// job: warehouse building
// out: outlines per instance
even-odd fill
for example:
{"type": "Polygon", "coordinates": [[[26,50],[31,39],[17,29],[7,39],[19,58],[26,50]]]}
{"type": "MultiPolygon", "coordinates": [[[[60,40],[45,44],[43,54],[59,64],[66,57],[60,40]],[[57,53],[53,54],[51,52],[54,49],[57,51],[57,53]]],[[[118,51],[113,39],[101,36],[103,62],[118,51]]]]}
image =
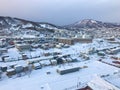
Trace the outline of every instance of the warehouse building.
{"type": "Polygon", "coordinates": [[[30,50],[31,50],[31,45],[29,44],[15,44],[15,46],[19,51],[30,50]]]}
{"type": "Polygon", "coordinates": [[[89,35],[77,35],[74,37],[69,37],[71,38],[66,37],[62,38],[64,37],[61,37],[55,39],[60,43],[62,43],[72,45],[76,43],[92,43],[93,37],[89,35]]]}
{"type": "Polygon", "coordinates": [[[78,67],[66,66],[67,67],[62,67],[57,69],[57,72],[61,75],[62,75],[74,72],[79,71],[80,67],[78,67]]]}

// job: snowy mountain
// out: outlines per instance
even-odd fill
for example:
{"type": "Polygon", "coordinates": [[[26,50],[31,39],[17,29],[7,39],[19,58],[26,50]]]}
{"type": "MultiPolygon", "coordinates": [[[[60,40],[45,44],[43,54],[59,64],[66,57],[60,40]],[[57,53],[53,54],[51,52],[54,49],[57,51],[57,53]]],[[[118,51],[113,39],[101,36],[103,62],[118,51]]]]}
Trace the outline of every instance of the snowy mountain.
{"type": "Polygon", "coordinates": [[[59,30],[63,29],[64,31],[64,29],[71,30],[84,30],[93,29],[93,31],[90,31],[90,33],[95,32],[95,30],[99,30],[96,32],[100,32],[102,28],[103,29],[104,27],[105,31],[109,29],[110,28],[111,28],[115,31],[118,31],[119,33],[120,25],[120,24],[112,23],[107,23],[103,22],[90,19],[85,19],[81,21],[76,22],[72,24],[63,26],[57,26],[49,23],[43,22],[35,22],[22,19],[9,17],[0,16],[0,35],[19,35],[19,34],[23,35],[23,33],[31,33],[35,32],[33,33],[40,32],[38,33],[48,34],[49,32],[52,33],[57,30],[59,29],[59,30]]]}
{"type": "Polygon", "coordinates": [[[48,23],[40,22],[35,22],[22,19],[14,18],[10,17],[6,17],[0,16],[0,30],[8,29],[11,30],[18,30],[23,29],[21,30],[26,29],[41,31],[41,30],[44,31],[53,31],[54,29],[58,29],[58,26],[48,23]]]}
{"type": "Polygon", "coordinates": [[[120,27],[120,24],[110,23],[103,22],[90,19],[84,19],[84,20],[76,22],[72,24],[64,26],[66,28],[71,29],[76,28],[74,29],[85,28],[103,28],[103,27],[105,28],[109,28],[120,27]]]}

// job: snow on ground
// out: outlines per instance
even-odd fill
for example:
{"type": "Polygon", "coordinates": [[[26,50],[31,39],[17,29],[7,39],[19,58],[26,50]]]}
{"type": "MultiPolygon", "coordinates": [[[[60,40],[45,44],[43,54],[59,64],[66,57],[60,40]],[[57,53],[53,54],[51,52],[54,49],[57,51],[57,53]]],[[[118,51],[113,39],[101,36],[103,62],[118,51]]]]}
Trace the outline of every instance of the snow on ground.
{"type": "MultiPolygon", "coordinates": [[[[60,52],[64,55],[67,54],[76,55],[80,53],[81,52],[87,52],[90,48],[101,49],[114,47],[119,45],[115,44],[112,44],[112,45],[106,42],[107,41],[101,42],[100,43],[96,40],[94,40],[93,43],[83,44],[78,43],[69,47],[70,48],[61,48],[63,49],[53,48],[48,50],[38,49],[40,48],[33,50],[35,51],[29,51],[21,52],[27,55],[29,57],[33,57],[42,56],[44,52],[45,53],[49,53],[47,52],[51,53],[56,52],[60,52]]],[[[10,48],[12,49],[8,49],[8,54],[6,55],[10,55],[8,56],[12,58],[19,59],[17,58],[21,56],[21,55],[17,49],[15,48],[10,48]]]]}
{"type": "MultiPolygon", "coordinates": [[[[75,64],[77,63],[73,63],[73,65],[80,66],[80,67],[85,65],[89,67],[88,68],[82,69],[80,71],[64,75],[60,75],[56,72],[56,68],[59,66],[52,66],[41,68],[43,69],[33,71],[31,75],[30,76],[29,78],[27,75],[22,77],[17,78],[13,78],[7,79],[7,78],[1,81],[0,82],[0,90],[9,90],[7,89],[14,90],[34,90],[32,89],[38,90],[42,90],[41,87],[45,87],[47,83],[51,89],[52,88],[51,90],[64,90],[64,88],[68,88],[72,84],[73,86],[77,84],[78,80],[77,82],[76,79],[79,78],[79,80],[81,83],[85,83],[89,82],[92,79],[92,77],[93,79],[95,74],[100,75],[113,74],[116,70],[120,70],[118,68],[111,66],[108,65],[100,62],[98,61],[85,61],[87,62],[82,62],[75,64]],[[49,71],[52,73],[48,75],[47,76],[46,72],[49,71]],[[72,80],[76,80],[74,81],[72,83],[72,80]],[[66,83],[65,85],[63,84],[66,83]],[[57,84],[57,88],[56,86],[57,84]]],[[[45,90],[44,88],[43,90],[45,90]]]]}
{"type": "MultiPolygon", "coordinates": [[[[61,65],[57,66],[48,66],[38,70],[33,70],[30,76],[30,77],[27,75],[20,77],[7,78],[4,74],[2,81],[1,79],[0,83],[0,90],[38,90],[65,90],[66,88],[70,88],[72,87],[73,89],[70,90],[74,90],[76,89],[76,85],[80,82],[80,87],[82,84],[82,86],[90,81],[96,74],[100,76],[103,75],[113,75],[113,73],[117,70],[119,71],[120,69],[120,68],[119,68],[97,61],[100,57],[99,57],[95,54],[91,55],[90,54],[90,59],[89,61],[85,61],[73,63],[70,63],[74,66],[83,67],[83,66],[87,66],[89,68],[84,68],[79,70],[79,71],[63,75],[59,75],[56,71],[56,69],[61,65]],[[48,71],[52,73],[48,75],[45,73],[48,72],[48,71]],[[73,88],[74,86],[75,88],[73,88]]],[[[23,52],[29,57],[33,56],[32,57],[40,56],[41,57],[35,59],[41,59],[50,58],[48,57],[43,56],[43,53],[47,53],[48,52],[52,53],[58,51],[56,52],[60,52],[64,55],[65,54],[70,54],[74,57],[78,59],[82,59],[77,55],[81,52],[86,52],[88,49],[93,47],[97,49],[109,48],[114,47],[119,45],[115,44],[112,44],[112,45],[106,42],[103,42],[99,43],[96,41],[92,42],[94,43],[86,44],[80,44],[78,43],[68,48],[63,48],[61,49],[55,48],[47,50],[37,49],[33,51],[27,52],[29,51],[23,52]]],[[[12,48],[8,50],[8,55],[12,58],[19,59],[17,58],[21,55],[16,48],[12,48]]],[[[19,64],[26,64],[27,61],[34,60],[34,59],[29,59],[25,61],[23,60],[19,61],[9,62],[4,63],[0,62],[0,65],[7,65],[16,63],[19,64]]],[[[107,78],[108,81],[118,86],[119,86],[120,81],[120,77],[115,77],[117,78],[110,77],[112,78],[107,78]]],[[[106,62],[107,60],[108,62],[109,58],[105,58],[106,62]]],[[[64,67],[68,65],[69,64],[65,64],[64,67]]],[[[105,56],[107,57],[107,55],[105,56]]],[[[63,66],[62,64],[61,66],[63,66]]]]}

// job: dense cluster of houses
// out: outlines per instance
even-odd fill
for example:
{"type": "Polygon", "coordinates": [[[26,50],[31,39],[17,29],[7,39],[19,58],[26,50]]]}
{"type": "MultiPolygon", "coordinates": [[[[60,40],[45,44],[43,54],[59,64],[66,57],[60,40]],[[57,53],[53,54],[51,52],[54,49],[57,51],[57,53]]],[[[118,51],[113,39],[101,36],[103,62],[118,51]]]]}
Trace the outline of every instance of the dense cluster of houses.
{"type": "Polygon", "coordinates": [[[26,64],[24,65],[19,65],[15,63],[7,65],[5,65],[1,66],[0,69],[1,73],[1,77],[2,79],[2,74],[6,73],[6,74],[9,78],[15,75],[19,75],[19,76],[29,73],[31,70],[32,72],[32,66],[26,64]]]}
{"type": "MultiPolygon", "coordinates": [[[[74,44],[77,43],[92,43],[94,38],[89,35],[82,35],[84,36],[78,35],[74,35],[74,37],[70,37],[70,36],[65,37],[66,34],[64,32],[64,37],[60,37],[59,32],[57,37],[27,37],[23,38],[19,37],[7,37],[3,39],[0,39],[0,50],[1,62],[4,63],[11,61],[15,61],[14,59],[10,59],[10,58],[7,54],[9,49],[12,48],[13,48],[17,49],[20,54],[21,52],[21,58],[18,60],[24,60],[25,64],[19,64],[15,63],[3,65],[0,66],[0,78],[2,78],[2,75],[5,74],[10,78],[14,76],[30,75],[33,69],[34,70],[41,69],[41,68],[49,66],[59,66],[56,70],[57,73],[61,75],[79,71],[81,68],[80,66],[72,66],[71,62],[72,63],[75,62],[79,62],[89,60],[91,59],[90,55],[95,55],[93,54],[100,56],[100,58],[105,56],[108,55],[115,55],[119,53],[120,51],[120,46],[111,47],[99,49],[93,47],[88,49],[88,50],[79,51],[77,59],[72,57],[72,55],[71,54],[67,54],[63,55],[63,53],[59,52],[56,51],[51,53],[49,52],[47,52],[43,53],[44,58],[40,56],[32,58],[34,57],[29,58],[26,54],[22,53],[25,51],[31,52],[31,51],[39,48],[44,50],[48,50],[52,48],[57,48],[61,49],[64,48],[68,48],[74,44]],[[63,65],[67,65],[68,63],[68,66],[67,67],[63,65]],[[81,60],[81,61],[79,60],[80,58],[81,60]]],[[[77,90],[96,90],[96,86],[97,87],[103,88],[104,87],[98,84],[100,83],[94,83],[97,82],[94,80],[90,82],[83,88],[77,90]]],[[[96,80],[98,79],[98,80],[102,82],[102,84],[112,86],[110,87],[104,86],[105,88],[113,90],[111,89],[118,88],[114,86],[109,85],[111,84],[107,82],[106,81],[99,77],[99,79],[97,76],[96,80]]],[[[112,63],[120,65],[120,61],[119,63],[120,58],[118,57],[114,57],[114,56],[110,58],[117,60],[113,62],[112,63]]],[[[113,39],[106,39],[111,43],[115,40],[113,39]]],[[[84,66],[83,68],[88,68],[88,66],[84,66]]],[[[98,60],[104,63],[107,63],[100,60],[98,60]]],[[[48,75],[51,72],[47,72],[48,75]]],[[[71,34],[70,32],[69,34],[71,34]]],[[[117,44],[119,44],[118,42],[117,44]]]]}
{"type": "Polygon", "coordinates": [[[95,38],[105,38],[114,37],[119,38],[120,36],[120,28],[102,28],[96,29],[97,28],[93,29],[86,29],[88,30],[84,29],[84,30],[89,32],[89,33],[93,34],[95,38]]]}
{"type": "Polygon", "coordinates": [[[23,52],[21,51],[27,50],[29,51],[33,49],[34,48],[39,48],[43,49],[47,50],[45,49],[56,48],[66,48],[70,46],[68,45],[72,45],[76,43],[92,43],[93,38],[89,35],[77,35],[73,37],[66,37],[68,36],[64,37],[28,37],[30,36],[26,37],[18,37],[20,36],[16,37],[18,36],[14,37],[8,37],[10,36],[6,37],[4,36],[2,37],[1,35],[0,40],[0,55],[2,55],[2,53],[6,53],[7,51],[7,49],[15,47],[16,48],[20,51],[23,52]]]}
{"type": "Polygon", "coordinates": [[[76,62],[76,60],[75,60],[68,55],[62,55],[64,56],[59,55],[58,56],[52,57],[40,58],[30,59],[26,61],[27,63],[22,65],[16,64],[18,63],[13,63],[8,65],[4,65],[0,66],[0,76],[5,72],[8,77],[11,77],[15,75],[19,75],[26,74],[30,72],[34,69],[37,70],[37,69],[41,69],[43,67],[53,65],[66,64],[64,63],[76,62]]]}

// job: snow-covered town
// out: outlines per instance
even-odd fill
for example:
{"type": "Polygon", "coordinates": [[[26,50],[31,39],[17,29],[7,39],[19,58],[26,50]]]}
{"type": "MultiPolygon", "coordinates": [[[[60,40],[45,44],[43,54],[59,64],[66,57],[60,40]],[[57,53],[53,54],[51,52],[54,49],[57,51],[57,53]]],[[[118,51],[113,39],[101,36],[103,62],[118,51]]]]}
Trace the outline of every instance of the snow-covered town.
{"type": "Polygon", "coordinates": [[[105,39],[97,38],[97,39],[88,37],[80,38],[79,40],[73,39],[72,40],[65,38],[58,38],[60,39],[52,38],[37,38],[33,36],[29,36],[27,35],[23,37],[10,38],[7,37],[1,38],[0,59],[0,90],[34,90],[32,89],[39,90],[92,90],[120,90],[120,39],[116,38],[109,38],[105,39]]]}
{"type": "Polygon", "coordinates": [[[120,0],[0,0],[0,90],[120,90],[120,0]]]}

